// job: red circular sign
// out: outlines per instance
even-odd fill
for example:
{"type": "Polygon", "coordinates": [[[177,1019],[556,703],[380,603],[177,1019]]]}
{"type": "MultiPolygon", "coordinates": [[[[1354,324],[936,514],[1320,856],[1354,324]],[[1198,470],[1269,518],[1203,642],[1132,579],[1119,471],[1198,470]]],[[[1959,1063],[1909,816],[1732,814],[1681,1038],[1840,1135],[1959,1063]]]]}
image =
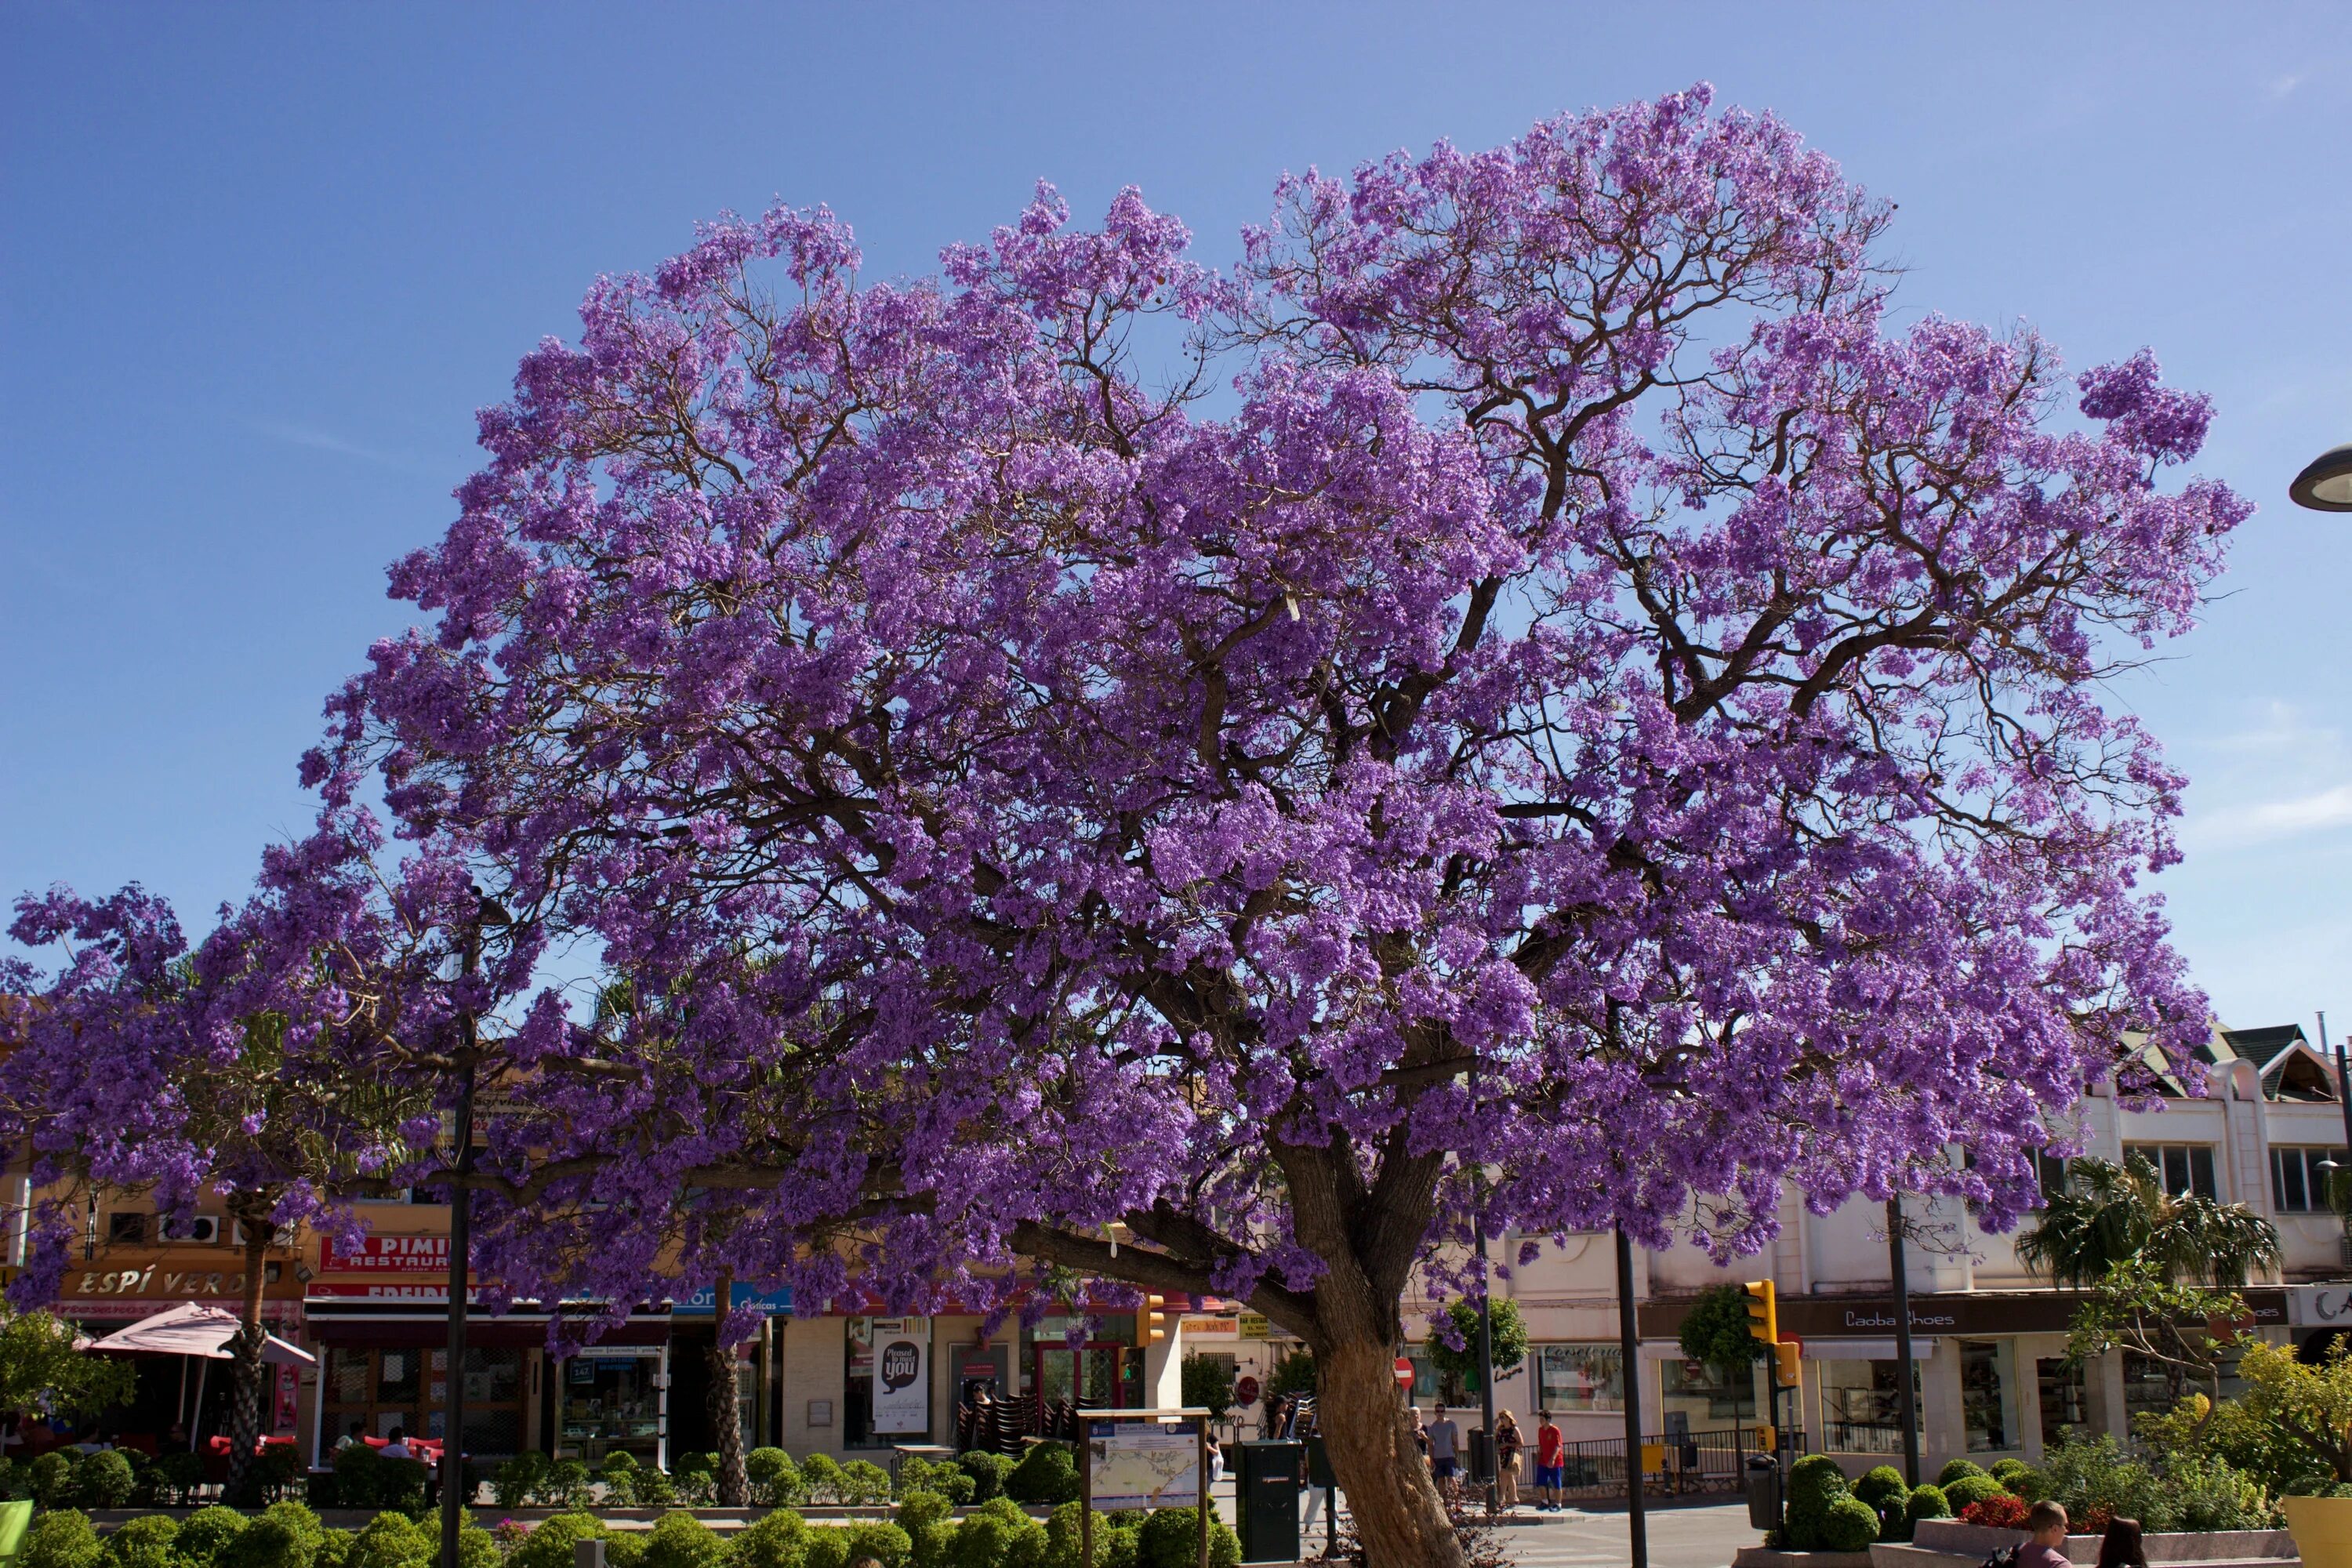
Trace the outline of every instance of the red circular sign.
{"type": "Polygon", "coordinates": [[[1235,1382],[1234,1396],[1237,1403],[1244,1406],[1253,1405],[1257,1402],[1260,1393],[1260,1384],[1255,1376],[1244,1375],[1235,1382]]]}
{"type": "Polygon", "coordinates": [[[1394,1377],[1401,1387],[1409,1387],[1414,1382],[1415,1374],[1413,1363],[1408,1357],[1398,1357],[1394,1364],[1394,1377]]]}

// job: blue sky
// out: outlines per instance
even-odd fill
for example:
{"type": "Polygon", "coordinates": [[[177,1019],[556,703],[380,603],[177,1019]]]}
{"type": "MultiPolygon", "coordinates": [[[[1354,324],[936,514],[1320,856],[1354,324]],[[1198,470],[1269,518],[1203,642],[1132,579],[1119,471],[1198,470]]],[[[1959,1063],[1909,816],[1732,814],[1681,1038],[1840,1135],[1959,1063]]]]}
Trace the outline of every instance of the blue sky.
{"type": "Polygon", "coordinates": [[[2035,324],[2080,366],[2154,345],[2171,381],[2212,392],[2221,410],[2202,464],[2262,502],[2202,630],[2116,689],[2192,774],[2188,864],[2164,879],[2193,971],[2233,1024],[2352,1017],[2352,913],[2332,891],[2352,858],[2352,701],[2337,616],[2352,565],[2352,526],[2287,506],[2285,480],[2319,448],[2352,437],[2352,205],[2341,195],[2352,126],[2352,10],[2317,5],[1304,6],[1224,6],[14,5],[0,19],[0,890],[142,880],[174,898],[194,923],[247,886],[258,845],[308,822],[292,761],[318,731],[320,700],[404,615],[383,595],[383,565],[446,526],[451,488],[473,467],[472,410],[502,396],[517,357],[545,333],[564,333],[593,274],[655,264],[718,209],[827,202],[856,226],[872,276],[929,269],[938,247],[1010,218],[1043,174],[1090,216],[1125,183],[1191,222],[1203,259],[1223,264],[1284,168],[1341,168],[1396,147],[1495,144],[1547,113],[1714,81],[1721,101],[1775,110],[1899,208],[1904,309],[2035,324]]]}

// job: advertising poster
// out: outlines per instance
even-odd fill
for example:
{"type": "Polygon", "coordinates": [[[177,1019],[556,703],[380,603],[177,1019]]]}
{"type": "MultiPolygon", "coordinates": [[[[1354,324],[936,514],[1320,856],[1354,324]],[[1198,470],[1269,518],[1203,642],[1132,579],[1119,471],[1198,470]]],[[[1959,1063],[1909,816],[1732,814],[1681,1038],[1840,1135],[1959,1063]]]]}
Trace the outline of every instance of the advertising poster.
{"type": "Polygon", "coordinates": [[[928,1319],[877,1319],[872,1320],[871,1342],[873,1430],[878,1435],[927,1433],[929,1426],[929,1322],[928,1319]]]}

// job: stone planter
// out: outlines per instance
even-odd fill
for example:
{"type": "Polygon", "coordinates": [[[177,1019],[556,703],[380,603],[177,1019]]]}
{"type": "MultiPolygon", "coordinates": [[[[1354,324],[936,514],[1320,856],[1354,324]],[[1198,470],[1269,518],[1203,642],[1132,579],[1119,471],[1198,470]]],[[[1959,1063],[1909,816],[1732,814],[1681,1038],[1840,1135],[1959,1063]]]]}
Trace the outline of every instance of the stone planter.
{"type": "Polygon", "coordinates": [[[2305,1568],[2352,1568],[2352,1499],[2287,1496],[2279,1500],[2305,1568]]]}
{"type": "MultiPolygon", "coordinates": [[[[2274,1568],[2297,1557],[2297,1539],[2285,1531],[2148,1533],[2143,1540],[2149,1564],[2194,1563],[2209,1568],[2228,1564],[2267,1564],[2274,1568]]],[[[1879,1543],[1871,1549],[1874,1568],[1935,1568],[1958,1563],[1979,1563],[1996,1552],[2026,1541],[2025,1531],[1968,1524],[1953,1520],[1921,1521],[1910,1543],[1879,1543]]],[[[2090,1565],[2097,1563],[2102,1536],[2074,1533],[2066,1539],[2065,1552],[2072,1563],[2090,1565]]],[[[2351,1557],[2332,1568],[2352,1568],[2351,1557]]]]}
{"type": "Polygon", "coordinates": [[[1758,1546],[1738,1548],[1731,1568],[1871,1568],[1872,1556],[1869,1551],[1846,1552],[1831,1551],[1792,1552],[1758,1546]]]}

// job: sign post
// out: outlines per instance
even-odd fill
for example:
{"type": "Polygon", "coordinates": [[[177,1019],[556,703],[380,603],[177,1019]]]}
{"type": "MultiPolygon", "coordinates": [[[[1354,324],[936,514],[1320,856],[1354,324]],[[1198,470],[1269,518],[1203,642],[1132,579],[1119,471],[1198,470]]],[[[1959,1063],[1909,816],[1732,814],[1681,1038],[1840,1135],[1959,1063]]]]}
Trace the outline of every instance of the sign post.
{"type": "Polygon", "coordinates": [[[1198,1568],[1209,1568],[1211,1511],[1214,1506],[1208,1474],[1209,1410],[1188,1406],[1160,1409],[1079,1411],[1081,1503],[1081,1568],[1094,1568],[1092,1516],[1098,1496],[1113,1510],[1193,1505],[1198,1518],[1198,1568]],[[1184,1432],[1165,1429],[1188,1420],[1192,1426],[1189,1445],[1184,1432]],[[1185,1469],[1192,1469],[1192,1494],[1188,1500],[1182,1489],[1185,1469]],[[1182,1462],[1189,1447],[1191,1466],[1182,1462]]]}

